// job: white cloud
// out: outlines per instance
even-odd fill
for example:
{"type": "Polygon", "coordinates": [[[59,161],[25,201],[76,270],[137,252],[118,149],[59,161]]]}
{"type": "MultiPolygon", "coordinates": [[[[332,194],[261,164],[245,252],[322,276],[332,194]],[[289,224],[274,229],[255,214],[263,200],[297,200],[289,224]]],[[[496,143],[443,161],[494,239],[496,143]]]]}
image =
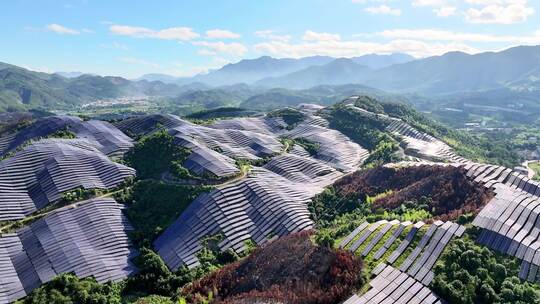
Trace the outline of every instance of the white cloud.
{"type": "Polygon", "coordinates": [[[212,39],[236,39],[241,37],[241,35],[227,30],[219,29],[212,29],[214,30],[210,30],[206,31],[206,37],[212,39]]]}
{"type": "Polygon", "coordinates": [[[236,56],[242,56],[247,52],[247,48],[243,44],[234,42],[235,43],[225,43],[221,41],[217,42],[199,41],[194,41],[193,45],[205,47],[197,52],[201,55],[214,55],[220,53],[236,56]]]}
{"type": "Polygon", "coordinates": [[[53,32],[60,34],[76,35],[80,34],[80,31],[73,29],[71,29],[55,23],[54,23],[46,26],[46,29],[53,32]]]}
{"type": "Polygon", "coordinates": [[[445,6],[435,9],[434,10],[434,11],[438,17],[448,17],[456,14],[456,12],[457,8],[452,6],[445,6]]]}
{"type": "Polygon", "coordinates": [[[283,35],[277,34],[272,30],[260,30],[262,31],[257,31],[253,34],[257,37],[269,40],[276,41],[283,41],[285,42],[290,40],[292,36],[288,35],[283,35]]]}
{"type": "Polygon", "coordinates": [[[465,42],[478,42],[489,43],[494,42],[520,44],[540,44],[540,30],[531,35],[523,36],[516,36],[500,35],[484,34],[468,33],[434,29],[394,29],[392,30],[386,30],[377,34],[381,36],[390,39],[409,39],[429,41],[442,41],[465,42]]]}
{"type": "Polygon", "coordinates": [[[446,17],[454,15],[458,12],[458,6],[460,7],[459,12],[465,17],[465,21],[470,23],[487,24],[509,24],[522,22],[526,21],[529,17],[535,13],[534,8],[529,5],[527,0],[413,0],[412,5],[420,7],[434,7],[435,14],[440,17],[446,17]]]}
{"type": "Polygon", "coordinates": [[[308,30],[306,30],[302,38],[303,40],[308,41],[337,41],[342,40],[340,36],[341,35],[322,32],[316,32],[308,30]]]}
{"type": "Polygon", "coordinates": [[[337,57],[351,57],[374,53],[385,54],[400,52],[407,53],[416,57],[423,57],[435,55],[440,55],[452,51],[461,51],[469,53],[478,53],[480,50],[458,42],[443,43],[439,42],[432,42],[428,43],[420,40],[404,39],[396,39],[386,43],[368,42],[356,40],[344,41],[321,41],[311,42],[293,43],[273,41],[256,44],[253,48],[257,52],[283,58],[286,57],[298,58],[317,55],[323,55],[337,57]]]}
{"type": "Polygon", "coordinates": [[[504,0],[496,1],[498,0],[488,2],[483,0],[468,0],[469,3],[476,4],[489,4],[481,8],[470,8],[465,11],[465,20],[470,23],[489,24],[512,24],[526,21],[528,17],[535,13],[535,9],[527,5],[528,4],[526,0],[510,0],[502,1],[504,0]]]}
{"type": "Polygon", "coordinates": [[[414,0],[412,3],[413,6],[426,6],[441,7],[446,5],[448,1],[444,0],[414,0]]]}
{"type": "Polygon", "coordinates": [[[150,38],[168,40],[175,40],[186,41],[194,39],[199,37],[200,35],[188,27],[177,27],[167,28],[159,30],[154,30],[143,27],[138,27],[122,25],[111,25],[109,28],[110,31],[115,34],[139,38],[150,38]]]}
{"type": "Polygon", "coordinates": [[[386,5],[379,5],[381,6],[369,7],[365,8],[364,10],[369,13],[372,14],[379,14],[390,15],[399,16],[403,13],[400,9],[396,9],[386,5]]]}

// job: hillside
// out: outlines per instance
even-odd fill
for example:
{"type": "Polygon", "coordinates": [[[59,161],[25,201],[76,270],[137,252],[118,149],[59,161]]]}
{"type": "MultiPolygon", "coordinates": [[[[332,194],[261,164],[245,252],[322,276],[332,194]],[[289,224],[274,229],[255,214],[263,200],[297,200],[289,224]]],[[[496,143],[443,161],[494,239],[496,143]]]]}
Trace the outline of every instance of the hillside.
{"type": "Polygon", "coordinates": [[[237,106],[249,98],[258,93],[259,92],[246,85],[235,85],[233,86],[227,86],[204,90],[191,90],[174,97],[171,101],[176,104],[190,104],[202,107],[204,109],[208,109],[222,107],[237,106]]]}
{"type": "Polygon", "coordinates": [[[533,71],[537,71],[540,64],[540,46],[522,46],[512,48],[499,52],[487,52],[473,55],[457,52],[448,53],[441,56],[431,57],[388,67],[375,72],[365,83],[371,85],[381,89],[399,92],[416,92],[428,95],[438,95],[468,91],[480,91],[506,87],[513,87],[515,81],[529,77],[533,71]]]}
{"type": "Polygon", "coordinates": [[[53,109],[74,107],[98,99],[131,96],[157,95],[161,96],[166,95],[172,96],[180,94],[184,89],[176,85],[144,81],[135,82],[119,77],[106,77],[90,75],[83,75],[73,78],[66,78],[56,74],[50,74],[35,72],[7,64],[0,64],[0,111],[35,108],[53,109]]]}
{"type": "Polygon", "coordinates": [[[360,287],[362,283],[362,262],[353,255],[342,250],[335,250],[313,244],[309,232],[306,231],[281,238],[266,245],[256,250],[247,258],[238,262],[231,264],[185,288],[181,293],[191,303],[204,303],[204,298],[212,291],[214,295],[213,303],[246,303],[259,302],[271,303],[278,302],[295,304],[322,303],[336,303],[343,300],[356,288],[360,287]]]}
{"type": "Polygon", "coordinates": [[[383,68],[397,64],[401,64],[415,60],[415,58],[407,54],[401,53],[394,53],[389,55],[371,54],[365,55],[357,57],[352,57],[351,60],[358,64],[366,66],[374,70],[382,69],[383,68]]]}
{"type": "MultiPolygon", "coordinates": [[[[324,65],[341,58],[336,58],[325,56],[315,56],[296,59],[292,58],[274,58],[267,56],[263,56],[255,59],[244,59],[234,63],[228,64],[219,69],[211,71],[206,74],[197,75],[193,77],[174,77],[169,75],[153,73],[143,75],[135,80],[161,81],[165,83],[186,84],[193,82],[199,82],[211,86],[218,86],[242,83],[252,84],[265,78],[272,77],[279,77],[311,67],[324,65]]],[[[396,64],[405,63],[414,60],[414,57],[401,53],[396,53],[387,55],[371,54],[350,58],[354,63],[368,67],[375,70],[390,66],[396,64]]],[[[317,83],[317,85],[322,84],[332,84],[330,83],[317,83]]]]}
{"type": "MultiPolygon", "coordinates": [[[[415,59],[404,54],[382,55],[368,55],[350,58],[335,58],[320,56],[295,59],[286,58],[278,59],[265,56],[226,65],[222,68],[189,78],[176,78],[165,75],[150,74],[133,81],[117,77],[105,77],[90,75],[66,78],[57,74],[38,73],[7,64],[0,64],[0,111],[36,108],[63,110],[99,99],[141,96],[166,97],[160,101],[166,103],[153,108],[174,110],[175,106],[178,113],[189,113],[188,104],[194,109],[201,109],[225,106],[251,106],[255,109],[267,109],[278,106],[289,106],[308,101],[325,105],[351,95],[371,94],[385,100],[405,100],[422,110],[434,112],[435,116],[441,111],[446,113],[438,116],[451,118],[453,113],[444,112],[446,108],[466,110],[467,114],[454,121],[463,125],[469,120],[478,119],[487,108],[491,113],[485,118],[517,122],[524,116],[523,123],[535,123],[536,119],[540,69],[539,46],[521,46],[498,52],[489,52],[472,55],[456,52],[420,59],[415,59]],[[287,90],[274,91],[275,87],[287,90]],[[333,92],[323,90],[330,87],[333,92]]],[[[125,107],[127,111],[139,111],[142,109],[125,107]]]]}
{"type": "Polygon", "coordinates": [[[253,83],[265,77],[279,76],[294,72],[310,66],[326,64],[334,58],[322,56],[308,57],[297,59],[286,58],[278,59],[267,56],[263,56],[255,59],[248,59],[242,60],[236,63],[228,64],[217,70],[205,74],[197,75],[191,78],[180,80],[184,83],[193,82],[201,82],[213,86],[231,85],[241,83],[253,83]]]}
{"type": "MultiPolygon", "coordinates": [[[[380,101],[367,96],[353,96],[327,107],[310,104],[263,113],[230,107],[196,113],[184,119],[171,114],[129,115],[112,123],[67,116],[4,115],[11,123],[1,125],[0,146],[8,147],[0,163],[0,255],[2,263],[0,302],[45,303],[207,303],[353,303],[363,298],[408,303],[411,298],[417,302],[482,303],[512,302],[537,303],[540,298],[540,286],[536,280],[537,264],[519,252],[539,252],[524,236],[533,234],[540,184],[510,168],[479,161],[513,162],[511,155],[495,149],[497,142],[487,143],[436,123],[406,105],[380,101]],[[461,275],[470,281],[470,289],[460,285],[461,275]],[[35,284],[25,287],[27,277],[35,284]],[[474,260],[491,266],[480,267],[474,260]]],[[[324,95],[357,88],[349,85],[341,87],[318,87],[312,90],[324,95]]],[[[246,86],[231,86],[227,90],[243,90],[246,86]]]]}
{"type": "Polygon", "coordinates": [[[357,63],[352,59],[341,58],[320,66],[312,66],[302,70],[280,77],[272,78],[265,78],[256,82],[257,85],[268,87],[274,87],[300,89],[304,89],[320,85],[341,85],[346,84],[361,83],[373,71],[368,67],[357,63]]]}

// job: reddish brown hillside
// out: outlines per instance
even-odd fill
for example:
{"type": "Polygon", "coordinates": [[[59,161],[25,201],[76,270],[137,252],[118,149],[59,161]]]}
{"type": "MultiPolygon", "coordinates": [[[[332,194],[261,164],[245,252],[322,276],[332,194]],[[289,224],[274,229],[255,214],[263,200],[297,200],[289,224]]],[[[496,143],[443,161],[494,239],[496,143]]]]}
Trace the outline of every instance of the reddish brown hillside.
{"type": "Polygon", "coordinates": [[[348,252],[328,248],[315,245],[310,239],[310,232],[305,231],[280,238],[258,249],[246,258],[240,261],[226,266],[220,270],[198,281],[182,291],[183,295],[188,298],[188,302],[200,303],[202,297],[212,292],[214,297],[213,303],[296,303],[300,304],[319,303],[336,303],[345,299],[352,294],[353,289],[361,285],[362,261],[348,252]]]}
{"type": "Polygon", "coordinates": [[[394,209],[404,202],[408,201],[417,200],[422,197],[430,198],[429,209],[434,215],[443,220],[454,219],[462,214],[471,212],[476,213],[493,197],[492,191],[486,189],[480,184],[473,181],[466,176],[466,171],[462,168],[424,165],[415,167],[395,168],[381,167],[369,170],[357,172],[342,179],[334,185],[339,194],[343,195],[355,193],[361,198],[366,195],[372,196],[392,189],[391,194],[375,201],[372,207],[374,209],[394,209]]]}

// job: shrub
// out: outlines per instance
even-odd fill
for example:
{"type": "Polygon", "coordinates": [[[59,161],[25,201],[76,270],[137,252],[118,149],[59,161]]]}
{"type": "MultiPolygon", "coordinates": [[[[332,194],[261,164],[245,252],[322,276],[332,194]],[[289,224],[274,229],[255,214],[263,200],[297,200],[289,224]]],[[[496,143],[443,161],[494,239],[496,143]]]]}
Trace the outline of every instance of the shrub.
{"type": "Polygon", "coordinates": [[[336,303],[342,301],[351,294],[354,289],[362,285],[362,261],[349,252],[314,245],[311,241],[309,230],[283,237],[255,250],[252,254],[244,259],[223,268],[184,288],[180,294],[191,303],[204,303],[209,300],[209,295],[213,296],[213,303],[234,303],[278,301],[286,303],[336,303]]]}
{"type": "Polygon", "coordinates": [[[120,285],[114,283],[98,284],[95,279],[91,278],[80,279],[76,276],[72,274],[64,274],[55,278],[51,281],[34,290],[32,293],[19,302],[29,304],[63,304],[67,303],[88,304],[112,304],[121,302],[120,295],[120,285]]]}

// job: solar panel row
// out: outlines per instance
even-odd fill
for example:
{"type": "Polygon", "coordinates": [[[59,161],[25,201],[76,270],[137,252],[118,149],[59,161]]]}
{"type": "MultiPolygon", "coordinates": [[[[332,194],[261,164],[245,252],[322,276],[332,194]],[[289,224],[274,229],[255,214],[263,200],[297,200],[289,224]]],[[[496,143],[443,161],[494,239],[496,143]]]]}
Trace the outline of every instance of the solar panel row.
{"type": "Polygon", "coordinates": [[[135,175],[135,170],[112,161],[84,139],[45,139],[28,146],[11,157],[0,162],[0,221],[20,219],[31,213],[44,207],[49,203],[59,200],[64,192],[78,188],[91,189],[110,189],[116,187],[126,179],[135,175]]]}
{"type": "MultiPolygon", "coordinates": [[[[405,259],[398,269],[405,272],[427,286],[433,278],[433,274],[431,270],[446,246],[454,236],[461,237],[465,230],[465,227],[451,222],[436,221],[430,226],[417,245],[405,259]]],[[[382,239],[386,235],[390,235],[374,254],[372,259],[379,260],[384,254],[394,243],[407,226],[413,225],[410,221],[401,223],[396,220],[389,222],[385,220],[381,220],[372,224],[365,222],[358,227],[340,243],[341,248],[345,248],[350,244],[349,251],[356,252],[369,239],[371,240],[363,248],[360,254],[364,257],[368,256],[382,239]]],[[[397,247],[387,260],[392,265],[404,253],[406,248],[410,245],[417,231],[425,224],[422,222],[417,222],[411,229],[403,241],[397,247]]]]}
{"type": "Polygon", "coordinates": [[[343,304],[353,304],[404,303],[415,303],[438,304],[443,302],[429,288],[406,273],[390,266],[382,264],[377,269],[376,276],[369,284],[371,288],[363,296],[354,295],[343,304]]]}
{"type": "Polygon", "coordinates": [[[133,144],[131,139],[115,127],[108,122],[95,120],[85,121],[77,117],[67,116],[54,116],[39,119],[29,126],[18,131],[0,138],[0,157],[15,150],[28,141],[34,141],[48,136],[60,130],[67,129],[75,134],[77,138],[85,139],[91,145],[103,153],[109,156],[113,156],[120,155],[128,150],[133,144]]]}
{"type": "Polygon", "coordinates": [[[129,260],[138,253],[132,248],[127,234],[132,228],[122,213],[123,205],[116,203],[113,199],[101,198],[78,203],[76,207],[71,206],[56,210],[51,213],[14,233],[3,235],[0,240],[0,303],[10,303],[28,294],[34,289],[51,280],[56,276],[63,273],[73,273],[81,278],[92,276],[99,282],[122,280],[137,270],[129,260]]]}
{"type": "Polygon", "coordinates": [[[208,147],[230,157],[257,158],[273,155],[284,149],[277,135],[298,138],[306,138],[319,144],[320,148],[315,157],[310,157],[304,149],[295,146],[290,152],[275,156],[262,167],[255,167],[246,179],[198,197],[178,219],[155,241],[154,246],[171,269],[176,269],[182,265],[193,267],[198,265],[196,254],[201,248],[202,239],[210,235],[222,234],[223,239],[219,246],[222,250],[232,248],[239,252],[245,249],[245,242],[250,239],[259,244],[266,242],[271,235],[280,236],[313,227],[307,205],[311,198],[344,174],[338,170],[353,170],[367,158],[368,152],[338,132],[327,128],[327,123],[323,118],[310,117],[291,130],[285,130],[275,118],[240,118],[220,121],[214,125],[204,126],[185,124],[172,129],[170,133],[179,139],[179,144],[188,147],[208,147]]]}

